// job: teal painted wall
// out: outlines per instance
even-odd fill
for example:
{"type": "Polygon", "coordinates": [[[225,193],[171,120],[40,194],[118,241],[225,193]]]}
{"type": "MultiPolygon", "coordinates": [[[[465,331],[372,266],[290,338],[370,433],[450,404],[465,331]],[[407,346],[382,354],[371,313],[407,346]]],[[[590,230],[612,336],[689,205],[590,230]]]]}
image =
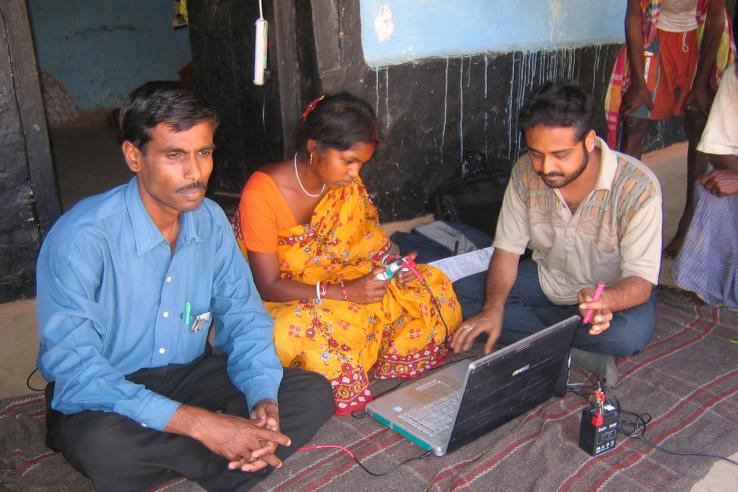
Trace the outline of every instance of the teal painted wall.
{"type": "Polygon", "coordinates": [[[191,60],[188,29],[173,30],[170,24],[174,16],[173,1],[166,0],[27,0],[38,62],[41,69],[51,74],[62,84],[82,111],[96,106],[117,107],[130,91],[145,81],[161,79],[177,79],[177,70],[191,60]]]}
{"type": "Polygon", "coordinates": [[[361,0],[362,43],[366,62],[371,66],[383,66],[413,61],[425,58],[470,55],[489,52],[529,51],[565,48],[624,42],[625,0],[361,0]]]}

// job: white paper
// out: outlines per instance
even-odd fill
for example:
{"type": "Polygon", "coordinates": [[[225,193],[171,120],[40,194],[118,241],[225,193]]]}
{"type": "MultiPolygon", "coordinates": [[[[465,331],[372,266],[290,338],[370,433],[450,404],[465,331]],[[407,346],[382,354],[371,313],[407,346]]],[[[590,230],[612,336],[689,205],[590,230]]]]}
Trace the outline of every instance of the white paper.
{"type": "Polygon", "coordinates": [[[490,246],[486,248],[455,256],[446,258],[429,263],[429,264],[443,270],[452,282],[453,282],[470,275],[487,270],[494,248],[490,246]]]}

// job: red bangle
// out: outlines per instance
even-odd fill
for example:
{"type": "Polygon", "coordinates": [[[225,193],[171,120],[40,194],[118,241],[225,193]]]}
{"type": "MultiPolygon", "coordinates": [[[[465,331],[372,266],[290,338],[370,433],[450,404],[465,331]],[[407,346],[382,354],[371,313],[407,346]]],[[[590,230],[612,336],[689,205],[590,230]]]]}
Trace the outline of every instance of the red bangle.
{"type": "Polygon", "coordinates": [[[347,291],[344,283],[343,280],[339,280],[339,286],[340,286],[344,301],[348,301],[349,300],[347,291]]]}
{"type": "Polygon", "coordinates": [[[319,298],[324,299],[322,298],[326,298],[327,294],[328,285],[329,285],[327,281],[320,281],[319,284],[319,291],[320,295],[319,298]]]}

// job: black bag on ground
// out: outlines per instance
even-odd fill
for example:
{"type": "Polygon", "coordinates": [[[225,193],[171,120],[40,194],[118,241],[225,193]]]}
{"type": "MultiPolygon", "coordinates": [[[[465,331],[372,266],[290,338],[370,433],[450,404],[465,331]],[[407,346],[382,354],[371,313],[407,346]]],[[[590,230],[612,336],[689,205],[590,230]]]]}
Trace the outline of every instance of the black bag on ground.
{"type": "Polygon", "coordinates": [[[501,209],[504,194],[509,176],[505,174],[498,174],[493,176],[483,176],[465,180],[439,187],[433,198],[434,210],[436,219],[465,224],[493,237],[495,232],[498,216],[501,209]]]}

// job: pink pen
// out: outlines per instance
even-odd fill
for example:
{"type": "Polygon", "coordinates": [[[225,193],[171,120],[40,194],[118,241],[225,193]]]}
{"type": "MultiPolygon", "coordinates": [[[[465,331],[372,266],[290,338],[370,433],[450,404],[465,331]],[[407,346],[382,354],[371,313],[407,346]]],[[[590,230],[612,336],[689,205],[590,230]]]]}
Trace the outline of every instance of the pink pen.
{"type": "MultiPolygon", "coordinates": [[[[605,287],[605,282],[599,282],[596,287],[595,291],[592,298],[592,301],[598,301],[605,287]]],[[[587,311],[583,320],[583,324],[587,324],[591,321],[593,313],[592,309],[587,311]]]]}

